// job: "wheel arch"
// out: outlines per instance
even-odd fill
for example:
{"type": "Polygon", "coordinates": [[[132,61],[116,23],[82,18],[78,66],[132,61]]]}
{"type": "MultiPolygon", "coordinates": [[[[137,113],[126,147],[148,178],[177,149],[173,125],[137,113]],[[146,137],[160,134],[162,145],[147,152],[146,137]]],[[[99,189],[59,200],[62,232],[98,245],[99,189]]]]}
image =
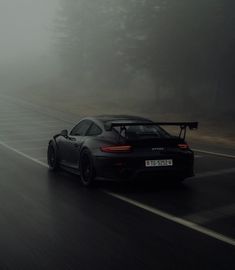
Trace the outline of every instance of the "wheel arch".
{"type": "Polygon", "coordinates": [[[58,145],[57,141],[55,137],[54,137],[49,141],[48,146],[48,148],[51,144],[53,146],[55,150],[58,157],[59,157],[59,152],[58,145]]]}
{"type": "Polygon", "coordinates": [[[55,139],[54,138],[49,141],[48,146],[52,145],[56,150],[57,146],[57,143],[55,139]]]}

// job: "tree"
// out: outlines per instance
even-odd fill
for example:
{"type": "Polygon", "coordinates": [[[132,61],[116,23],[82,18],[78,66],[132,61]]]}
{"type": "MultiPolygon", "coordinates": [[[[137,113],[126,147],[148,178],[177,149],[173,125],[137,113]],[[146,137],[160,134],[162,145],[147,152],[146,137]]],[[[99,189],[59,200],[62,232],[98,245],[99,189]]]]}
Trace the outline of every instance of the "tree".
{"type": "Polygon", "coordinates": [[[57,21],[58,41],[60,51],[67,68],[67,72],[73,74],[78,81],[83,80],[86,85],[93,81],[97,88],[127,88],[129,82],[135,74],[148,73],[154,82],[158,100],[163,101],[158,89],[172,89],[171,94],[166,97],[179,107],[190,110],[210,108],[202,103],[202,96],[206,96],[208,101],[213,100],[213,107],[224,108],[234,96],[234,69],[235,55],[234,51],[235,39],[235,17],[233,13],[234,1],[230,0],[141,0],[66,0],[61,3],[61,10],[57,21]],[[225,94],[221,94],[222,89],[225,94]]]}

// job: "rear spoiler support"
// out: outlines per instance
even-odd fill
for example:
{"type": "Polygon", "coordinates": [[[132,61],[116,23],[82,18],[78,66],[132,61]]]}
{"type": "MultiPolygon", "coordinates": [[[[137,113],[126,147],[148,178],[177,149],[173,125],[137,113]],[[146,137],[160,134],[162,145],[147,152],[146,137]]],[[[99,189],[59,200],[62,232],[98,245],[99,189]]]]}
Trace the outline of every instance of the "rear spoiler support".
{"type": "Polygon", "coordinates": [[[120,127],[122,131],[123,130],[126,129],[126,126],[167,126],[179,126],[180,128],[179,138],[184,139],[185,139],[187,131],[187,127],[188,128],[191,130],[199,129],[198,128],[198,122],[133,122],[129,123],[119,122],[110,122],[106,124],[105,127],[107,131],[111,131],[114,127],[120,127]]]}

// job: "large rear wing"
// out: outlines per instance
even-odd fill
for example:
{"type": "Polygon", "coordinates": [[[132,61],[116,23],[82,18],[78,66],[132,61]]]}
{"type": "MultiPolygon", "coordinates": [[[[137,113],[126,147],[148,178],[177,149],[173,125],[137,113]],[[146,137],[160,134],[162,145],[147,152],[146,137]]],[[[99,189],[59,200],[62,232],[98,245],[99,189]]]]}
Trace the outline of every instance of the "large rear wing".
{"type": "Polygon", "coordinates": [[[107,131],[111,131],[112,129],[116,127],[120,127],[121,129],[121,131],[126,129],[127,126],[179,126],[180,128],[179,138],[185,139],[187,130],[188,127],[191,131],[192,130],[198,129],[198,122],[129,122],[131,123],[125,122],[109,122],[107,123],[106,123],[105,127],[107,131]]]}

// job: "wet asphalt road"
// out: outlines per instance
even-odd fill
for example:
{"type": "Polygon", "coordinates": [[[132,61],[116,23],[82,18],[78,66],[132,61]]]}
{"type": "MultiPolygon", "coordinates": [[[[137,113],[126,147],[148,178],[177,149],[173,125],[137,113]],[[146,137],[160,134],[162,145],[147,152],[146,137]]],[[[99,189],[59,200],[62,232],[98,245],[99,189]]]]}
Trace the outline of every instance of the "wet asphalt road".
{"type": "MultiPolygon", "coordinates": [[[[0,100],[0,269],[189,269],[233,269],[235,265],[235,245],[200,232],[111,196],[109,192],[137,202],[141,204],[193,223],[216,233],[227,239],[235,240],[235,159],[222,157],[196,152],[196,167],[197,177],[189,180],[178,186],[160,184],[151,182],[125,183],[121,184],[102,182],[95,189],[87,190],[80,185],[79,178],[66,172],[50,173],[44,165],[48,138],[52,135],[76,122],[75,118],[48,110],[26,103],[2,96],[0,100]]],[[[202,142],[193,142],[196,148],[218,151],[232,155],[235,149],[220,149],[214,144],[204,146],[202,142]]]]}

